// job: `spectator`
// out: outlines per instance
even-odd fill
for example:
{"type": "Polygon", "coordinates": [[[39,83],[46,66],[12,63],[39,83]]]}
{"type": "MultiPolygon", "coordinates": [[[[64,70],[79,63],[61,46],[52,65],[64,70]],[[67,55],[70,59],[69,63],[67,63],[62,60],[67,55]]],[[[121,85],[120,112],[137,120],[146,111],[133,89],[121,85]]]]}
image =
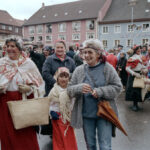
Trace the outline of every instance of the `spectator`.
{"type": "Polygon", "coordinates": [[[55,45],[55,53],[47,58],[43,66],[42,73],[44,79],[46,84],[46,96],[47,96],[53,86],[56,81],[55,81],[54,77],[53,77],[56,71],[59,67],[67,67],[71,73],[74,71],[75,67],[74,59],[73,61],[70,57],[66,56],[66,45],[64,41],[57,41],[55,45]]]}
{"type": "Polygon", "coordinates": [[[108,53],[107,57],[106,55],[107,61],[108,62],[116,69],[117,61],[117,56],[114,55],[114,52],[111,48],[108,52],[108,53]]]}
{"type": "Polygon", "coordinates": [[[81,44],[79,48],[79,52],[77,52],[74,56],[75,65],[78,66],[82,64],[83,64],[84,59],[83,52],[83,45],[81,44]]]}
{"type": "Polygon", "coordinates": [[[86,140],[87,148],[90,150],[96,150],[97,148],[96,139],[96,135],[98,135],[98,142],[100,150],[111,150],[111,140],[112,133],[113,126],[112,128],[112,123],[102,118],[97,116],[97,110],[98,110],[97,106],[98,102],[104,99],[110,102],[111,106],[117,114],[117,108],[115,103],[115,99],[118,95],[122,89],[122,85],[119,77],[117,73],[114,68],[110,64],[106,62],[106,58],[103,53],[103,45],[99,40],[95,39],[85,41],[83,44],[84,48],[84,54],[85,60],[87,64],[84,64],[76,68],[73,74],[67,90],[69,95],[76,98],[71,118],[71,125],[75,128],[82,128],[83,126],[84,131],[84,135],[86,140]]]}
{"type": "Polygon", "coordinates": [[[43,53],[42,54],[37,52],[36,49],[38,47],[32,47],[34,48],[30,50],[30,57],[34,62],[38,68],[41,74],[42,74],[42,68],[45,61],[47,57],[51,54],[52,48],[50,46],[46,46],[45,48],[44,46],[43,53]]]}
{"type": "Polygon", "coordinates": [[[120,59],[118,60],[117,67],[116,69],[121,79],[122,85],[123,83],[124,91],[126,86],[128,75],[126,71],[126,64],[127,60],[125,56],[125,53],[121,52],[123,53],[120,53],[120,59]]]}
{"type": "Polygon", "coordinates": [[[69,51],[65,54],[68,56],[72,58],[72,60],[75,54],[73,45],[70,45],[69,47],[69,51]]]}

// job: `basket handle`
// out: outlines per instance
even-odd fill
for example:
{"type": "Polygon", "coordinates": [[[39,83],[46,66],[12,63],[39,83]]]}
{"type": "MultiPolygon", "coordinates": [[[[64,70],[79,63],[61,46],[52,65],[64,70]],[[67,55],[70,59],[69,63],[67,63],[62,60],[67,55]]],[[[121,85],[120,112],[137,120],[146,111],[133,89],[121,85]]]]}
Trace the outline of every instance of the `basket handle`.
{"type": "MultiPolygon", "coordinates": [[[[34,96],[34,98],[38,98],[39,97],[38,94],[38,89],[34,87],[32,87],[34,96]]],[[[27,100],[27,98],[26,93],[22,93],[22,100],[27,100]]]]}

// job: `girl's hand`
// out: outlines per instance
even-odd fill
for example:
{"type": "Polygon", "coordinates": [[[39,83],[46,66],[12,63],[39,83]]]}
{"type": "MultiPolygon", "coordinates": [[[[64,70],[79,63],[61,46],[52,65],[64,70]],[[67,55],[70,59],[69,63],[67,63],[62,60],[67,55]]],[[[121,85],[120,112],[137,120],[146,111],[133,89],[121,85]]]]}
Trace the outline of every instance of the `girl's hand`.
{"type": "Polygon", "coordinates": [[[98,98],[98,95],[95,89],[94,91],[93,89],[92,94],[94,98],[98,98]]]}
{"type": "Polygon", "coordinates": [[[88,84],[84,84],[82,88],[82,93],[85,93],[83,94],[87,93],[91,93],[92,91],[92,89],[90,85],[88,84]]]}

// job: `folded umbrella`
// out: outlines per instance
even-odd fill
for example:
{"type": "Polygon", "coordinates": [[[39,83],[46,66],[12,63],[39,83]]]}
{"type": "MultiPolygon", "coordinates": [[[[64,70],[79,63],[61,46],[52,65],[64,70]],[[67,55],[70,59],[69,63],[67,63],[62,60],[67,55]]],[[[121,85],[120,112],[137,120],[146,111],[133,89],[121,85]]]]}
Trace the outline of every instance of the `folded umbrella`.
{"type": "Polygon", "coordinates": [[[97,114],[98,116],[103,118],[104,119],[108,120],[109,121],[113,124],[119,129],[127,136],[128,136],[125,130],[119,120],[116,114],[112,108],[111,107],[109,102],[105,100],[101,101],[100,101],[98,105],[98,110],[97,114]]]}

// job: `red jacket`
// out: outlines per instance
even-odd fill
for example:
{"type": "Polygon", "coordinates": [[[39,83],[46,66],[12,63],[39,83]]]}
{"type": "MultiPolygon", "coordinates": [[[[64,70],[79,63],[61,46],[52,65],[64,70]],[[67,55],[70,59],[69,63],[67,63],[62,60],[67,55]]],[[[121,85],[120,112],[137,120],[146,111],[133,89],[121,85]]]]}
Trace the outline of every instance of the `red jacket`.
{"type": "Polygon", "coordinates": [[[109,62],[116,70],[117,60],[117,56],[115,56],[115,55],[111,53],[106,56],[107,58],[107,62],[109,62]]]}

